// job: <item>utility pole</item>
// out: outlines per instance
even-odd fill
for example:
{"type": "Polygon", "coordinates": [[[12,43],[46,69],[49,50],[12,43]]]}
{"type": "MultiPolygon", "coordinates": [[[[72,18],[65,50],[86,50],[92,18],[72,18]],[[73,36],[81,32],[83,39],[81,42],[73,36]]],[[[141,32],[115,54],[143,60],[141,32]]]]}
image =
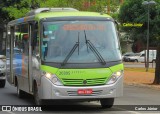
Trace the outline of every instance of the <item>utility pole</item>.
{"type": "Polygon", "coordinates": [[[150,8],[151,6],[156,4],[156,2],[152,0],[150,1],[143,1],[142,5],[147,6],[147,16],[148,20],[147,25],[147,61],[146,68],[146,72],[148,72],[149,66],[149,28],[150,14],[150,8]]]}

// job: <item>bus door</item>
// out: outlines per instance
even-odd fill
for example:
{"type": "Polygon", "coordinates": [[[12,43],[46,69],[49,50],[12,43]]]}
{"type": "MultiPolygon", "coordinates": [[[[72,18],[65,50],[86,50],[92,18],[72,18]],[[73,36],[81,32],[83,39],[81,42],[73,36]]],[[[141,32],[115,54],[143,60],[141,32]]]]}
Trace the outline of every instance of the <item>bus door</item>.
{"type": "Polygon", "coordinates": [[[33,42],[31,42],[33,34],[34,28],[34,26],[31,22],[29,25],[29,43],[28,41],[29,45],[29,49],[28,47],[29,51],[29,57],[28,55],[29,59],[29,63],[28,61],[29,65],[29,69],[28,82],[29,88],[29,92],[32,92],[32,81],[33,79],[32,74],[33,76],[32,64],[33,60],[32,59],[32,52],[33,54],[32,50],[33,52],[32,48],[32,44],[31,43],[33,42]]]}
{"type": "MultiPolygon", "coordinates": [[[[39,54],[40,56],[39,51],[39,47],[38,32],[38,23],[36,22],[31,22],[29,26],[29,34],[30,32],[29,37],[30,37],[29,44],[29,86],[30,92],[34,92],[32,91],[33,89],[33,76],[35,76],[39,77],[40,74],[40,59],[39,54]]],[[[40,82],[40,78],[38,78],[36,81],[40,82]]]]}
{"type": "Polygon", "coordinates": [[[13,54],[14,56],[15,70],[14,69],[15,74],[17,77],[17,78],[19,89],[23,90],[27,92],[29,91],[29,85],[28,81],[29,77],[29,27],[28,23],[24,23],[26,24],[20,24],[15,27],[16,28],[15,33],[16,34],[18,35],[15,35],[14,48],[14,54],[13,54]]]}
{"type": "Polygon", "coordinates": [[[33,43],[32,40],[36,38],[37,38],[37,30],[35,33],[35,24],[36,23],[32,22],[28,24],[28,31],[27,46],[26,50],[27,48],[27,52],[26,54],[28,62],[26,63],[28,63],[26,67],[27,68],[28,66],[28,73],[27,71],[28,75],[27,73],[28,80],[25,81],[26,85],[28,85],[28,89],[30,93],[31,93],[33,89],[32,90],[33,85],[32,87],[33,81],[33,77],[34,73],[32,73],[36,70],[34,70],[35,68],[33,67],[36,61],[36,59],[34,59],[34,53],[38,51],[34,50],[36,49],[36,44],[31,44],[33,43]]]}

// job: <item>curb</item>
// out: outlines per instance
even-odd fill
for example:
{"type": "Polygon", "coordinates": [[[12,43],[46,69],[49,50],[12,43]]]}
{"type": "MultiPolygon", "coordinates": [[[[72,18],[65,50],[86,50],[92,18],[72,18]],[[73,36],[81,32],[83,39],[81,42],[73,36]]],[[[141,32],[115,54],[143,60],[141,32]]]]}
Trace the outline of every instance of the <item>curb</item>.
{"type": "Polygon", "coordinates": [[[124,82],[125,85],[133,86],[137,87],[141,87],[153,89],[160,90],[160,85],[150,85],[138,83],[130,83],[124,82]]]}

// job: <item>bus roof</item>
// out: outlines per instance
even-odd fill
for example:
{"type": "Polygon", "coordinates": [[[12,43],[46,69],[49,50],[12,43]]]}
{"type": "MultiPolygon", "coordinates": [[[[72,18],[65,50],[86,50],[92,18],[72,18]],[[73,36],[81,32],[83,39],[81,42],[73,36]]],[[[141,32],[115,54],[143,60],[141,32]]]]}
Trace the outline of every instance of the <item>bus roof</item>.
{"type": "Polygon", "coordinates": [[[73,11],[79,11],[77,9],[71,8],[66,8],[62,7],[64,8],[60,8],[56,7],[58,8],[40,8],[32,10],[25,15],[27,16],[31,16],[35,15],[39,13],[46,12],[59,12],[68,11],[66,12],[73,11]]]}
{"type": "Polygon", "coordinates": [[[42,18],[57,17],[76,17],[74,16],[79,17],[92,17],[90,16],[95,17],[103,17],[110,18],[112,17],[106,14],[104,14],[93,12],[86,12],[78,11],[76,12],[50,12],[40,13],[36,15],[35,14],[35,19],[38,20],[42,18]]]}
{"type": "Polygon", "coordinates": [[[33,15],[20,18],[9,22],[8,25],[13,25],[26,22],[28,21],[37,20],[37,21],[44,18],[59,17],[105,17],[111,19],[112,19],[112,17],[106,14],[103,14],[95,12],[91,12],[75,11],[68,11],[70,12],[66,11],[56,11],[54,12],[43,12],[33,15]]]}

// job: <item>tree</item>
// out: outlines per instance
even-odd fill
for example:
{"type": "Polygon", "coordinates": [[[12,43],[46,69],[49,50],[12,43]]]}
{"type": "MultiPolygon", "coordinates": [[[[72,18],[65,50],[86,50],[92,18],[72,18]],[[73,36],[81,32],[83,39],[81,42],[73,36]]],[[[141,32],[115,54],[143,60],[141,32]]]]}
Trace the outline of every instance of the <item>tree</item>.
{"type": "Polygon", "coordinates": [[[3,7],[6,5],[4,1],[5,0],[1,0],[0,3],[0,16],[1,14],[0,19],[0,54],[3,54],[2,51],[4,49],[3,45],[4,41],[3,36],[3,32],[5,31],[4,27],[5,29],[5,24],[6,24],[8,19],[7,14],[8,13],[3,11],[3,7]]]}
{"type": "Polygon", "coordinates": [[[156,39],[157,42],[158,40],[157,50],[156,65],[155,75],[154,84],[160,84],[160,5],[158,5],[157,8],[157,16],[154,21],[156,23],[154,27],[154,36],[156,39]]]}
{"type": "MultiPolygon", "coordinates": [[[[0,21],[0,25],[5,23],[6,24],[10,21],[19,18],[24,17],[26,13],[33,9],[40,7],[71,7],[77,9],[81,11],[87,11],[102,12],[106,13],[105,8],[106,6],[110,7],[111,12],[111,16],[112,16],[115,18],[117,18],[117,13],[113,13],[117,11],[120,1],[124,1],[122,0],[0,0],[0,16],[1,14],[0,21]]],[[[2,34],[4,30],[4,28],[2,25],[3,28],[0,28],[0,40],[2,41],[3,38],[2,37],[3,35],[2,34]]],[[[2,48],[2,42],[0,42],[0,52],[2,48]]]]}
{"type": "MultiPolygon", "coordinates": [[[[1,0],[2,6],[0,12],[1,13],[6,13],[5,18],[8,18],[6,19],[11,20],[25,16],[26,13],[32,9],[34,9],[40,7],[70,7],[75,8],[81,11],[89,11],[100,12],[104,11],[104,8],[109,4],[110,4],[110,8],[111,12],[113,12],[117,11],[119,5],[123,0],[89,0],[55,0],[1,0]]],[[[2,19],[4,19],[3,16],[2,19]]]]}
{"type": "MultiPolygon", "coordinates": [[[[119,20],[121,24],[126,23],[143,23],[143,26],[138,28],[139,27],[122,27],[123,30],[130,33],[131,39],[135,41],[140,40],[146,44],[146,40],[147,26],[147,11],[146,7],[142,6],[142,4],[143,0],[125,0],[124,4],[120,7],[119,20]]],[[[157,50],[156,64],[155,79],[153,83],[156,84],[160,84],[160,50],[159,52],[160,48],[160,28],[160,1],[158,0],[154,0],[157,2],[157,6],[155,7],[151,7],[150,10],[150,37],[149,42],[150,42],[149,46],[157,46],[158,52],[157,50]]]]}

